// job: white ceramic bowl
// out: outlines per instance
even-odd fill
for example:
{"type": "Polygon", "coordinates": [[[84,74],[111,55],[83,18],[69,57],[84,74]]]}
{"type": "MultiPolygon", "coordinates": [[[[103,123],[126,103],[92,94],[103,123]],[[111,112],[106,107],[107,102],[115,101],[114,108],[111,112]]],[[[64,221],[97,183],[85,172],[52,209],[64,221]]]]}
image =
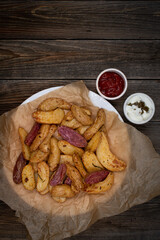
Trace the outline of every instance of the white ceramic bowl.
{"type": "Polygon", "coordinates": [[[106,69],[99,74],[96,81],[96,88],[98,93],[104,98],[108,100],[114,100],[118,99],[124,95],[127,89],[128,85],[127,79],[123,72],[120,71],[120,70],[113,68],[108,68],[110,69],[106,69]],[[107,72],[112,72],[116,73],[122,77],[124,81],[124,88],[123,92],[119,95],[115,97],[108,97],[102,94],[100,90],[98,84],[99,86],[99,80],[102,74],[107,72]]]}
{"type": "Polygon", "coordinates": [[[124,114],[127,119],[131,122],[135,124],[141,125],[139,124],[144,124],[150,121],[154,115],[155,111],[155,105],[153,101],[147,94],[141,93],[135,93],[131,95],[125,100],[123,107],[124,114]],[[138,97],[136,96],[140,96],[145,103],[146,101],[146,106],[148,101],[148,103],[151,109],[151,111],[148,117],[149,118],[147,118],[144,120],[138,121],[137,119],[137,122],[134,118],[134,121],[127,112],[126,108],[128,104],[131,100],[132,99],[134,98],[132,97],[138,97]]]}

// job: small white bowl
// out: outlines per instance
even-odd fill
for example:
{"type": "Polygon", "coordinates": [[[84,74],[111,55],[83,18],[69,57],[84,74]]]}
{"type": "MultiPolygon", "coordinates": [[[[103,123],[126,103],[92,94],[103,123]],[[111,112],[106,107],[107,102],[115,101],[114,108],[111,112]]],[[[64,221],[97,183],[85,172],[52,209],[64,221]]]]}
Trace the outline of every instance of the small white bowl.
{"type": "Polygon", "coordinates": [[[131,95],[125,100],[123,107],[123,111],[125,116],[128,120],[129,121],[135,124],[139,124],[138,125],[147,123],[148,122],[151,120],[155,113],[155,105],[153,101],[147,94],[141,93],[135,93],[131,95]],[[142,121],[137,120],[137,121],[132,119],[127,113],[127,112],[126,108],[128,103],[130,102],[131,98],[139,96],[145,103],[148,102],[147,106],[151,108],[151,110],[150,115],[144,120],[140,120],[142,121]]]}
{"type": "Polygon", "coordinates": [[[96,81],[96,88],[99,94],[104,98],[108,100],[114,100],[118,99],[124,95],[127,89],[128,85],[127,79],[123,72],[120,71],[120,70],[113,68],[108,68],[110,69],[106,69],[99,74],[96,81]],[[99,88],[98,83],[99,85],[99,80],[102,74],[106,72],[112,72],[116,73],[122,77],[124,81],[124,88],[123,92],[119,95],[115,97],[108,97],[102,94],[99,88]]]}

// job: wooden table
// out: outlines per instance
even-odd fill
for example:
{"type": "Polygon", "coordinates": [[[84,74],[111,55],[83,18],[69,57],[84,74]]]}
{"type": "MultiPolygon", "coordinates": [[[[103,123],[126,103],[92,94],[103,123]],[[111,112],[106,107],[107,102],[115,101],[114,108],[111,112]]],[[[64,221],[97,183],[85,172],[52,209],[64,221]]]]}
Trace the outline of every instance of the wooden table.
{"type": "MultiPolygon", "coordinates": [[[[0,114],[10,110],[23,102],[26,98],[39,91],[47,88],[66,84],[79,80],[84,80],[89,90],[96,92],[95,80],[99,72],[106,68],[113,67],[120,69],[127,75],[129,87],[126,94],[119,100],[112,102],[113,106],[117,109],[126,122],[122,109],[125,98],[135,92],[143,92],[150,95],[154,100],[156,107],[156,112],[153,118],[149,123],[135,127],[148,136],[149,136],[157,152],[160,152],[160,100],[159,96],[160,90],[160,1],[43,1],[9,0],[5,1],[1,0],[0,5],[0,103],[0,114]]],[[[160,196],[144,204],[134,207],[120,215],[102,219],[85,231],[69,239],[106,239],[110,240],[114,239],[141,240],[139,239],[155,240],[160,239],[160,196]]],[[[27,239],[27,230],[18,220],[14,215],[14,211],[9,208],[2,200],[0,203],[0,240],[22,240],[27,239]]]]}

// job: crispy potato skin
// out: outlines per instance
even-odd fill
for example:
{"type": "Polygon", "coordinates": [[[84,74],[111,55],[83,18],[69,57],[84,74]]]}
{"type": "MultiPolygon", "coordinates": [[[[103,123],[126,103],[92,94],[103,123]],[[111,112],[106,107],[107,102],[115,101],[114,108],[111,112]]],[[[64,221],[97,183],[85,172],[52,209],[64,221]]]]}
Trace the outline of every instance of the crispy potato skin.
{"type": "Polygon", "coordinates": [[[114,180],[114,176],[112,172],[110,172],[104,181],[101,181],[101,182],[90,185],[88,185],[85,189],[86,192],[90,194],[96,194],[105,192],[111,188],[113,184],[114,180]]]}
{"type": "Polygon", "coordinates": [[[71,105],[71,104],[60,98],[48,98],[46,99],[41,103],[40,104],[38,107],[38,110],[45,111],[49,111],[57,109],[55,108],[70,109],[71,105]]]}
{"type": "Polygon", "coordinates": [[[77,131],[82,135],[83,135],[85,131],[90,127],[88,126],[81,126],[77,128],[77,131]]]}
{"type": "Polygon", "coordinates": [[[37,150],[40,145],[44,140],[48,134],[49,133],[50,125],[46,124],[42,124],[39,131],[38,132],[37,136],[35,138],[30,147],[30,149],[32,152],[36,150],[37,150]]]}
{"type": "Polygon", "coordinates": [[[48,134],[42,143],[40,144],[39,149],[44,152],[49,152],[50,150],[50,140],[52,136],[56,130],[57,129],[56,125],[51,125],[49,130],[48,134]]]}
{"type": "Polygon", "coordinates": [[[29,145],[28,147],[25,143],[25,139],[28,134],[25,130],[24,128],[19,127],[18,132],[19,132],[20,142],[21,140],[22,149],[23,157],[27,160],[31,159],[30,158],[30,150],[29,145]]]}
{"type": "Polygon", "coordinates": [[[67,163],[66,165],[67,167],[67,176],[71,179],[72,183],[72,184],[76,189],[78,191],[82,191],[84,188],[84,184],[81,176],[78,170],[73,166],[67,163]]]}
{"type": "Polygon", "coordinates": [[[25,189],[32,191],[35,187],[36,186],[35,182],[34,171],[31,165],[29,164],[27,165],[23,168],[22,175],[22,182],[25,189]]]}
{"type": "Polygon", "coordinates": [[[93,122],[92,118],[88,115],[84,109],[76,105],[72,105],[71,108],[72,113],[74,117],[75,117],[77,121],[81,123],[83,125],[91,125],[93,122]]]}
{"type": "Polygon", "coordinates": [[[76,129],[80,127],[81,126],[83,125],[74,118],[70,120],[63,120],[61,124],[63,126],[69,127],[73,129],[76,129]]]}
{"type": "Polygon", "coordinates": [[[39,163],[38,164],[38,172],[37,185],[36,187],[38,192],[42,192],[47,188],[49,181],[49,167],[46,162],[41,162],[39,163]]]}
{"type": "Polygon", "coordinates": [[[124,161],[120,160],[110,151],[109,146],[109,144],[106,136],[102,131],[101,135],[101,139],[96,151],[97,157],[101,164],[106,168],[111,171],[121,171],[125,169],[126,167],[126,163],[124,161]]]}
{"type": "Polygon", "coordinates": [[[73,161],[75,165],[75,166],[79,171],[82,177],[85,178],[87,174],[87,172],[84,167],[81,160],[79,155],[76,153],[74,153],[73,156],[73,161]]]}
{"type": "Polygon", "coordinates": [[[72,154],[77,153],[81,156],[82,156],[84,152],[83,149],[76,147],[72,145],[71,144],[64,140],[61,140],[58,142],[58,146],[59,148],[64,154],[69,155],[74,155],[72,154]]]}
{"type": "Polygon", "coordinates": [[[75,194],[72,190],[70,186],[66,184],[61,184],[63,185],[57,185],[52,188],[52,190],[51,194],[52,198],[58,197],[59,199],[59,197],[62,198],[70,198],[74,197],[75,194]]]}
{"type": "Polygon", "coordinates": [[[60,161],[60,150],[58,146],[58,140],[56,138],[52,137],[51,140],[51,149],[50,154],[48,159],[48,163],[50,170],[50,171],[54,171],[57,168],[60,161]]]}
{"type": "Polygon", "coordinates": [[[97,157],[94,153],[89,151],[85,151],[85,152],[82,157],[82,161],[86,169],[89,173],[96,171],[101,170],[104,168],[100,162],[98,161],[97,157]]]}
{"type": "Polygon", "coordinates": [[[70,111],[68,111],[65,115],[64,119],[67,121],[70,121],[74,118],[72,112],[70,111]]]}
{"type": "Polygon", "coordinates": [[[27,162],[24,158],[23,155],[23,153],[20,153],[19,157],[18,157],[13,170],[13,181],[17,184],[21,183],[22,181],[22,171],[25,166],[27,162]]]}
{"type": "Polygon", "coordinates": [[[95,152],[99,143],[101,137],[101,133],[99,131],[97,132],[96,133],[91,139],[88,143],[85,149],[87,152],[87,150],[93,152],[95,152]]]}
{"type": "Polygon", "coordinates": [[[74,166],[75,166],[72,155],[60,155],[60,164],[62,164],[65,163],[63,164],[69,163],[74,166]]]}
{"type": "Polygon", "coordinates": [[[64,110],[63,110],[59,108],[58,108],[55,110],[46,112],[42,111],[38,111],[34,112],[33,113],[32,115],[35,121],[40,123],[49,124],[60,124],[62,121],[64,117],[64,110]]]}
{"type": "Polygon", "coordinates": [[[38,163],[43,161],[46,160],[47,156],[48,158],[49,152],[43,153],[45,152],[43,152],[38,149],[37,150],[31,153],[30,162],[34,163],[38,163]]]}
{"type": "Polygon", "coordinates": [[[25,139],[25,144],[28,146],[30,146],[37,135],[40,128],[41,124],[40,124],[36,122],[35,122],[33,126],[32,127],[32,128],[28,134],[25,139]]]}
{"type": "Polygon", "coordinates": [[[87,139],[85,140],[90,140],[93,136],[102,126],[105,122],[105,113],[103,109],[99,109],[99,112],[98,110],[97,116],[94,123],[84,132],[84,137],[87,139]]]}

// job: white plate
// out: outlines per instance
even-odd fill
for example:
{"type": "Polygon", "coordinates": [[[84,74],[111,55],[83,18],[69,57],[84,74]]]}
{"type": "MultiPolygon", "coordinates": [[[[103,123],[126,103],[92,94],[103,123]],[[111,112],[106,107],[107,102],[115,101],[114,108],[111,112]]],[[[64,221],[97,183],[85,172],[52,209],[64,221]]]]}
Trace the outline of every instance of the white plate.
{"type": "MultiPolygon", "coordinates": [[[[107,109],[105,110],[116,112],[114,113],[118,114],[120,120],[123,122],[123,119],[122,118],[116,109],[106,100],[97,94],[91,91],[89,91],[89,95],[90,99],[94,106],[98,106],[96,107],[107,109]]],[[[55,90],[62,87],[63,86],[57,86],[59,87],[54,87],[43,90],[33,95],[24,101],[22,104],[25,104],[30,102],[34,100],[43,95],[55,90]]]]}

